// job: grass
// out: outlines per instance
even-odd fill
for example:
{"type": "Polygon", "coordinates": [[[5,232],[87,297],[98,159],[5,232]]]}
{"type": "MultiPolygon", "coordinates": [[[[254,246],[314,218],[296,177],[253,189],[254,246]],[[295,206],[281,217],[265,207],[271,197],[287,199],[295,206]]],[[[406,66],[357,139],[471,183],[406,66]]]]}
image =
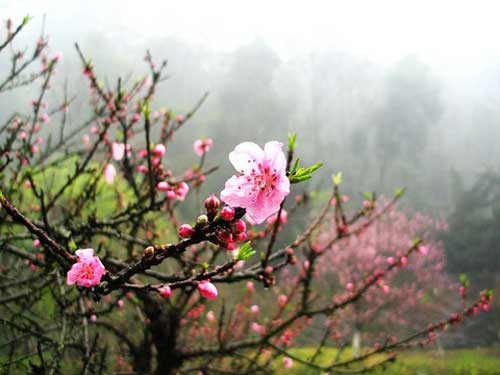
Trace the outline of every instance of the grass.
{"type": "MultiPolygon", "coordinates": [[[[500,374],[500,348],[483,348],[479,349],[458,349],[445,351],[442,355],[434,351],[415,351],[400,354],[395,363],[387,365],[385,369],[380,367],[364,374],[377,375],[446,375],[450,374],[465,375],[491,375],[500,374]]],[[[290,370],[283,369],[280,360],[276,367],[278,374],[284,373],[292,375],[318,375],[323,372],[308,368],[296,362],[290,370]]],[[[336,349],[326,348],[318,359],[318,364],[325,364],[330,363],[337,353],[336,349]]],[[[306,359],[314,353],[314,349],[304,348],[292,350],[291,354],[295,355],[301,358],[306,359]]],[[[350,354],[346,352],[340,359],[347,359],[350,354]]],[[[378,360],[376,359],[369,363],[373,363],[378,360]]],[[[354,366],[350,370],[355,370],[354,366]]]]}

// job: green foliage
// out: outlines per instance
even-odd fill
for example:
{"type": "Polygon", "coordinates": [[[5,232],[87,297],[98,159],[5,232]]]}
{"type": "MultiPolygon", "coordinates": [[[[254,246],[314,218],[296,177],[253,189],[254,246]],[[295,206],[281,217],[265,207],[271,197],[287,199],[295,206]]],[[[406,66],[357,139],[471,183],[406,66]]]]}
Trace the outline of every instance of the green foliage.
{"type": "Polygon", "coordinates": [[[343,181],[343,177],[342,172],[335,173],[337,174],[332,175],[332,180],[334,185],[337,186],[341,185],[343,181]]]}
{"type": "Polygon", "coordinates": [[[467,274],[463,273],[459,275],[459,280],[463,287],[464,286],[465,288],[469,288],[470,282],[469,278],[468,278],[467,274]]]}
{"type": "Polygon", "coordinates": [[[251,241],[249,241],[245,243],[240,247],[237,258],[238,261],[245,260],[249,259],[251,257],[256,253],[254,249],[251,247],[250,242],[251,241]]]}
{"type": "Polygon", "coordinates": [[[306,181],[312,178],[313,174],[317,170],[322,167],[323,163],[317,163],[307,168],[299,167],[299,159],[297,159],[294,164],[289,176],[290,182],[292,184],[301,182],[306,181]]]}

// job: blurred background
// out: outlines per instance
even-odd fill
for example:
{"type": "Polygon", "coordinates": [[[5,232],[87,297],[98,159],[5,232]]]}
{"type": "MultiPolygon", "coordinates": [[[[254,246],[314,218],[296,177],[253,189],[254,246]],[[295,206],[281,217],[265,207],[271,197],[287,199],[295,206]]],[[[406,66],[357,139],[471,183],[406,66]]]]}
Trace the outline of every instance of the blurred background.
{"type": "MultiPolygon", "coordinates": [[[[78,42],[87,57],[91,57],[99,77],[112,86],[119,75],[132,82],[147,71],[145,52],[150,50],[154,60],[168,59],[168,79],[157,92],[154,111],[163,108],[187,113],[207,91],[209,97],[190,125],[177,135],[176,141],[168,151],[170,163],[180,170],[190,166],[193,139],[211,136],[215,142],[209,158],[211,164],[224,166],[204,187],[204,193],[218,192],[223,182],[233,171],[228,166],[227,155],[238,142],[251,140],[261,144],[271,139],[285,140],[288,132],[297,131],[300,157],[304,164],[325,162],[320,174],[307,188],[319,196],[329,186],[331,173],[343,171],[346,191],[353,202],[360,202],[365,190],[391,197],[396,188],[405,186],[408,192],[402,204],[410,212],[421,212],[448,221],[448,230],[438,236],[445,246],[447,270],[456,280],[461,273],[468,273],[474,291],[485,288],[496,288],[496,302],[493,311],[466,325],[448,346],[491,346],[500,344],[500,318],[498,304],[500,289],[500,70],[499,21],[500,3],[493,1],[381,1],[373,2],[309,1],[305,2],[273,1],[102,1],[71,2],[59,0],[38,1],[0,0],[1,19],[19,20],[27,14],[35,17],[17,41],[27,45],[43,31],[48,35],[50,49],[63,55],[53,92],[60,101],[66,88],[75,99],[70,116],[75,126],[89,114],[87,85],[73,43],[78,42]]],[[[14,109],[21,112],[29,109],[35,88],[31,87],[6,95],[0,105],[0,121],[14,109]]],[[[9,62],[0,60],[0,69],[5,69],[9,62]]]]}

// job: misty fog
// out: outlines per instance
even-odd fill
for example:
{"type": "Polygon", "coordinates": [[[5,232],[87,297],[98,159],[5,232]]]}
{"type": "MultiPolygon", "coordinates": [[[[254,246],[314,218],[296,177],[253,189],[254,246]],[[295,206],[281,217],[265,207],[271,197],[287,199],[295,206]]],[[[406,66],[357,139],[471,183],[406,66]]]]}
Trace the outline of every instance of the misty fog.
{"type": "MultiPolygon", "coordinates": [[[[215,140],[210,165],[227,165],[227,155],[239,142],[251,140],[261,144],[271,139],[286,141],[287,132],[297,131],[302,164],[326,163],[308,187],[312,191],[329,184],[331,173],[343,171],[346,193],[359,202],[364,191],[374,191],[389,197],[399,186],[408,188],[403,206],[448,219],[461,207],[463,193],[477,184],[485,172],[497,173],[500,162],[500,53],[493,23],[494,6],[474,12],[449,2],[435,7],[427,2],[417,13],[413,6],[407,11],[397,2],[381,2],[380,8],[372,4],[366,9],[334,2],[326,8],[315,2],[309,5],[320,18],[313,20],[311,12],[291,4],[289,18],[285,4],[266,7],[265,3],[240,9],[229,2],[215,3],[211,6],[189,2],[185,5],[110,2],[105,4],[93,1],[71,7],[68,2],[50,1],[44,5],[27,1],[7,1],[1,6],[3,19],[29,14],[35,17],[17,43],[27,45],[43,30],[48,35],[52,52],[62,52],[63,58],[53,85],[60,101],[66,86],[69,97],[73,98],[70,125],[74,127],[89,118],[88,89],[74,45],[77,41],[87,57],[92,59],[98,76],[109,87],[114,87],[119,74],[129,84],[148,71],[144,58],[146,51],[150,51],[155,61],[167,59],[169,79],[162,83],[156,94],[154,110],[171,109],[178,113],[187,113],[207,91],[209,96],[188,127],[178,134],[174,145],[168,150],[170,163],[178,165],[178,170],[189,166],[191,161],[183,156],[184,150],[191,150],[193,139],[209,136],[215,140]],[[343,12],[352,16],[353,24],[343,21],[343,12]]],[[[36,89],[32,87],[5,96],[0,105],[0,122],[6,122],[5,114],[28,109],[36,89]]],[[[203,189],[205,195],[218,187],[231,173],[222,168],[203,189]]],[[[487,254],[499,258],[498,244],[487,254]]],[[[0,60],[0,69],[6,69],[10,61],[0,60]]],[[[57,128],[57,118],[53,118],[49,127],[57,128]]],[[[451,271],[459,273],[463,261],[451,271]]],[[[496,262],[491,273],[499,274],[496,262]]]]}

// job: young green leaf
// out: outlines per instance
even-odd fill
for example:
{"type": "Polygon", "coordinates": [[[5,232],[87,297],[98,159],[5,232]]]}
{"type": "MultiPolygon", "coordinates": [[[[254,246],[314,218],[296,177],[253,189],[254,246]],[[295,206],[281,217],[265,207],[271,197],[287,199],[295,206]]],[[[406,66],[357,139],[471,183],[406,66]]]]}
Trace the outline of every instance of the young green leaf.
{"type": "Polygon", "coordinates": [[[249,259],[251,257],[256,253],[254,249],[251,247],[250,242],[246,242],[240,247],[236,260],[240,261],[249,259]]]}
{"type": "Polygon", "coordinates": [[[342,172],[335,173],[337,174],[332,175],[332,180],[334,185],[337,186],[341,185],[343,181],[343,179],[342,172]]]}

